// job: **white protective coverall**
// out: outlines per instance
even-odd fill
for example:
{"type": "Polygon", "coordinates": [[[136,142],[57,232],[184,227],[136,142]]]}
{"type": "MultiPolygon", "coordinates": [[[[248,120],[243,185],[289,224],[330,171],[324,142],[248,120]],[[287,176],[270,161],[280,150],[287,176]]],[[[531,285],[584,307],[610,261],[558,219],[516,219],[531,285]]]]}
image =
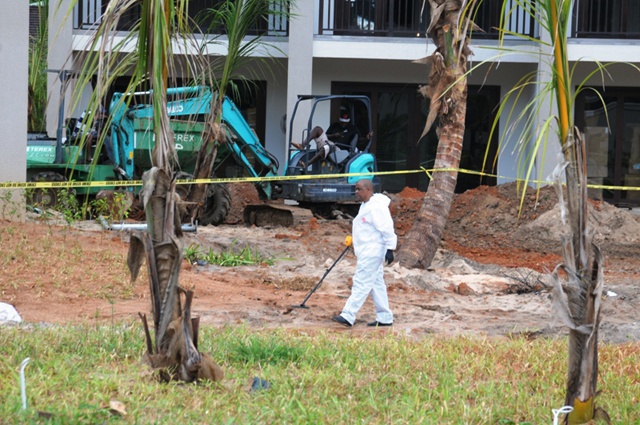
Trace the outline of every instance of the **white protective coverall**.
{"type": "Polygon", "coordinates": [[[356,319],[356,315],[370,293],[375,305],[377,321],[385,324],[393,322],[393,315],[389,305],[387,291],[383,276],[384,275],[383,266],[387,249],[395,250],[397,243],[397,238],[389,208],[390,199],[382,194],[373,194],[369,200],[361,204],[358,214],[354,219],[352,228],[353,246],[357,261],[351,294],[340,315],[353,325],[356,319]]]}

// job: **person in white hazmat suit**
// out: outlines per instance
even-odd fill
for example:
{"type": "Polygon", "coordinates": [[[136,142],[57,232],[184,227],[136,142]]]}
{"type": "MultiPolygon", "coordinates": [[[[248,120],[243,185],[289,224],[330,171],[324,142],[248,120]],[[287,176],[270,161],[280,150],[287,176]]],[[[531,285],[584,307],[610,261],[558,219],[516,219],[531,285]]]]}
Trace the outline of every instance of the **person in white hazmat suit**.
{"type": "Polygon", "coordinates": [[[385,260],[389,264],[394,261],[393,252],[398,242],[389,208],[390,200],[385,194],[373,193],[373,184],[371,180],[363,179],[357,182],[355,190],[357,198],[362,202],[358,214],[353,220],[352,231],[354,251],[357,259],[351,294],[340,315],[331,318],[333,320],[348,327],[352,327],[356,320],[356,315],[370,294],[374,302],[376,313],[376,320],[367,324],[369,326],[391,326],[393,322],[393,315],[389,305],[387,290],[383,277],[384,273],[383,268],[385,260]]]}

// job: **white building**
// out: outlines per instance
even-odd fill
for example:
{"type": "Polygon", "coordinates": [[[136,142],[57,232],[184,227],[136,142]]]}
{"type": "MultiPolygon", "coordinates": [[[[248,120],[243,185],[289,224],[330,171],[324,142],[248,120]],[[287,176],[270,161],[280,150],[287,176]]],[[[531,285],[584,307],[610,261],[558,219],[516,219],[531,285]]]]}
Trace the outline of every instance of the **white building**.
{"type": "MultiPolygon", "coordinates": [[[[423,0],[297,0],[294,18],[290,22],[272,21],[261,30],[282,52],[274,51],[276,65],[256,78],[260,91],[235,102],[251,113],[251,123],[268,150],[281,159],[285,157],[285,116],[292,110],[297,94],[366,94],[372,99],[375,142],[374,148],[380,171],[430,168],[435,152],[436,138],[434,130],[418,144],[428,108],[416,89],[427,80],[427,67],[412,62],[432,54],[434,46],[425,36],[430,10],[421,11],[423,0]]],[[[594,76],[589,82],[605,100],[607,114],[593,91],[576,98],[575,106],[576,122],[587,133],[589,153],[589,175],[593,181],[616,186],[640,186],[640,73],[630,66],[617,64],[607,68],[607,74],[594,76]]],[[[549,60],[535,43],[514,39],[506,41],[511,54],[500,56],[496,49],[501,0],[485,0],[475,21],[486,33],[475,33],[472,40],[472,66],[479,65],[468,77],[469,90],[465,140],[461,168],[480,171],[492,124],[500,99],[528,73],[543,81],[549,77],[549,60]]],[[[631,62],[640,67],[640,3],[635,0],[576,0],[568,55],[577,82],[594,70],[596,62],[631,62]]],[[[71,19],[62,24],[61,12],[51,18],[51,28],[63,27],[51,44],[50,69],[64,69],[69,52],[78,53],[85,48],[87,36],[109,0],[79,0],[71,19]]],[[[499,150],[497,133],[491,141],[492,152],[499,152],[496,169],[486,168],[498,178],[460,173],[457,191],[463,191],[481,184],[493,184],[512,181],[517,175],[519,145],[515,134],[502,140],[499,150]]],[[[428,177],[422,173],[382,177],[383,190],[398,191],[407,185],[425,190],[428,177]]],[[[536,38],[549,39],[535,20],[516,10],[508,21],[512,30],[536,38]]],[[[640,202],[640,192],[606,189],[601,193],[605,200],[621,206],[636,205],[640,202]]],[[[548,152],[536,162],[545,179],[556,164],[556,152],[548,152]]],[[[216,4],[215,0],[192,0],[193,13],[216,4]]],[[[533,87],[515,105],[515,113],[536,95],[533,87]]],[[[543,122],[551,113],[550,107],[543,103],[539,119],[543,122]]],[[[509,125],[505,112],[500,119],[501,131],[509,125]]],[[[51,102],[49,116],[56,117],[56,102],[51,102]]],[[[524,141],[524,152],[531,146],[532,141],[524,141]]],[[[124,31],[130,22],[125,19],[121,24],[124,31]]],[[[327,111],[327,125],[334,117],[327,111]]],[[[51,119],[50,134],[56,125],[51,119]]]]}

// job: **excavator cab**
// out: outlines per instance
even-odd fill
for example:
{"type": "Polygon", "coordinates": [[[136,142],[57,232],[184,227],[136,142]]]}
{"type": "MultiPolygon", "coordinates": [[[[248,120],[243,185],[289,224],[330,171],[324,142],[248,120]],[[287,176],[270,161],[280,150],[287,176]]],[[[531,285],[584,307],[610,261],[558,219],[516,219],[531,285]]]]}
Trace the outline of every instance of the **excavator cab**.
{"type": "Polygon", "coordinates": [[[370,151],[374,141],[374,134],[372,128],[370,99],[366,96],[358,95],[300,95],[293,110],[289,125],[288,153],[284,176],[290,178],[274,184],[273,197],[294,200],[301,205],[317,210],[319,206],[334,208],[339,204],[357,204],[355,193],[355,183],[363,178],[373,179],[375,191],[380,189],[379,179],[372,174],[377,170],[375,158],[370,151]],[[330,134],[326,135],[334,143],[326,157],[308,164],[318,153],[317,146],[314,140],[305,143],[315,127],[320,127],[326,132],[333,127],[330,123],[338,121],[338,116],[349,116],[349,125],[357,128],[357,134],[350,135],[349,140],[333,141],[330,134]]]}

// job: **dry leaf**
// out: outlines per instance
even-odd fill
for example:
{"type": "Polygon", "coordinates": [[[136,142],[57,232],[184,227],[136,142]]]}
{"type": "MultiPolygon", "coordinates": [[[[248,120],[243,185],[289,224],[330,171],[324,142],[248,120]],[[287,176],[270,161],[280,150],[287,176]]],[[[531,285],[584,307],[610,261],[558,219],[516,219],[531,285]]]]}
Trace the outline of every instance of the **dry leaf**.
{"type": "Polygon", "coordinates": [[[109,401],[109,406],[111,413],[120,415],[121,416],[126,416],[126,409],[124,403],[113,399],[109,401]]]}

